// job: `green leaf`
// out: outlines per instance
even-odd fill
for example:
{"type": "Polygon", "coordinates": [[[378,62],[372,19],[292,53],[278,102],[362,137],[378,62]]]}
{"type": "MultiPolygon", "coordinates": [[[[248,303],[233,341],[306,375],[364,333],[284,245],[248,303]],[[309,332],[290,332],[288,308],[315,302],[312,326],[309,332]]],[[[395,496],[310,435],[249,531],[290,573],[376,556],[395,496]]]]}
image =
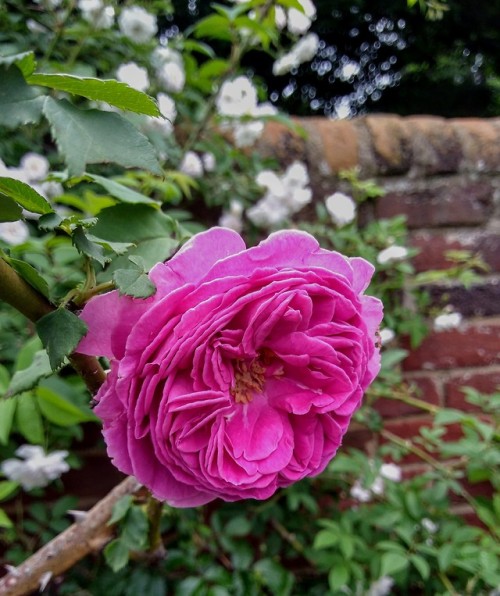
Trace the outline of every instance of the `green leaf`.
{"type": "Polygon", "coordinates": [[[347,584],[349,580],[350,575],[349,568],[345,564],[341,563],[336,563],[332,568],[329,573],[328,578],[329,587],[334,593],[347,584]]]}
{"type": "Polygon", "coordinates": [[[40,293],[47,298],[49,297],[49,288],[47,282],[34,267],[25,261],[19,260],[20,259],[9,258],[8,262],[17,273],[27,282],[40,293]]]}
{"type": "Polygon", "coordinates": [[[35,398],[32,394],[26,393],[18,396],[18,403],[15,416],[15,420],[18,432],[28,441],[33,444],[43,444],[45,437],[43,424],[41,414],[35,398]]]}
{"type": "Polygon", "coordinates": [[[241,515],[232,518],[225,526],[225,533],[229,536],[236,537],[240,537],[248,535],[252,529],[252,525],[248,519],[245,516],[241,515]]]}
{"type": "Polygon", "coordinates": [[[35,55],[33,51],[28,51],[20,53],[7,56],[0,56],[0,66],[6,67],[14,65],[20,70],[24,77],[31,75],[34,71],[36,67],[35,55]]]}
{"type": "Polygon", "coordinates": [[[17,490],[19,486],[18,482],[12,481],[0,481],[0,502],[6,499],[9,497],[17,490]]]}
{"type": "Polygon", "coordinates": [[[34,213],[43,214],[51,212],[52,208],[46,199],[26,183],[7,177],[0,177],[0,197],[3,195],[9,197],[22,207],[27,210],[34,213]]]}
{"type": "Polygon", "coordinates": [[[454,558],[455,554],[455,545],[447,543],[440,547],[437,553],[437,559],[439,568],[441,572],[446,572],[454,558]]]}
{"type": "Polygon", "coordinates": [[[222,40],[231,41],[232,36],[229,19],[220,15],[211,15],[198,21],[194,26],[194,34],[196,38],[203,38],[201,37],[213,38],[222,40]]]}
{"type": "Polygon", "coordinates": [[[0,197],[0,222],[10,222],[19,220],[22,216],[22,208],[14,201],[10,198],[2,194],[0,197]]]}
{"type": "Polygon", "coordinates": [[[75,349],[80,341],[87,331],[87,325],[77,316],[71,312],[63,308],[59,308],[54,311],[44,316],[36,322],[36,327],[37,331],[44,346],[47,351],[52,369],[56,370],[62,365],[64,358],[70,355],[75,349]]]}
{"type": "Polygon", "coordinates": [[[271,592],[280,596],[285,596],[290,593],[293,582],[293,575],[278,563],[270,558],[266,558],[256,562],[253,568],[254,570],[260,577],[261,582],[271,590],[271,592]]]}
{"type": "Polygon", "coordinates": [[[404,555],[392,552],[387,552],[382,555],[381,561],[381,565],[380,576],[391,576],[404,570],[408,567],[409,563],[408,557],[404,555]]]}
{"type": "Polygon", "coordinates": [[[336,545],[339,540],[339,535],[329,530],[321,530],[316,536],[314,540],[313,547],[315,549],[321,549],[336,545]]]}
{"type": "Polygon", "coordinates": [[[7,444],[11,430],[14,417],[15,410],[18,402],[14,399],[7,400],[0,400],[0,444],[5,445],[7,444]]]}
{"type": "Polygon", "coordinates": [[[84,228],[78,225],[75,229],[72,235],[72,242],[79,252],[93,258],[103,266],[110,260],[110,257],[106,257],[102,246],[90,240],[86,234],[84,228]]]}
{"type": "Polygon", "coordinates": [[[417,570],[421,576],[424,581],[428,579],[430,575],[430,566],[426,559],[418,555],[414,554],[410,556],[410,560],[412,564],[417,570]]]}
{"type": "Polygon", "coordinates": [[[105,102],[120,109],[156,117],[161,115],[158,106],[150,96],[129,86],[128,84],[114,80],[102,80],[94,78],[82,77],[66,74],[51,74],[37,73],[30,76],[26,81],[32,85],[39,85],[66,92],[71,94],[85,97],[91,100],[105,102]]]}
{"type": "MultiPolygon", "coordinates": [[[[98,222],[90,230],[95,237],[111,242],[131,242],[136,245],[128,251],[128,255],[141,256],[144,260],[145,270],[149,270],[156,263],[165,261],[172,253],[178,245],[178,241],[172,238],[175,224],[170,217],[150,206],[144,205],[120,204],[102,210],[99,214],[98,222]]],[[[120,269],[126,269],[131,266],[126,256],[115,259],[111,265],[110,272],[120,269]]]]}
{"type": "Polygon", "coordinates": [[[45,350],[41,350],[36,353],[32,362],[28,367],[21,370],[16,371],[13,376],[7,390],[6,397],[11,397],[31,389],[37,385],[40,380],[52,374],[52,369],[50,365],[48,354],[45,350]]]}
{"type": "Polygon", "coordinates": [[[144,135],[139,132],[130,122],[118,114],[96,110],[81,110],[73,106],[66,100],[57,101],[47,96],[43,109],[45,115],[49,121],[54,138],[67,164],[70,176],[78,176],[83,174],[87,164],[104,163],[114,162],[124,167],[134,167],[146,169],[161,176],[162,171],[153,147],[144,135]]]}
{"type": "Polygon", "coordinates": [[[126,545],[131,549],[137,550],[142,548],[147,544],[149,524],[144,510],[137,506],[132,506],[126,514],[125,521],[121,538],[126,545]]]}
{"type": "Polygon", "coordinates": [[[113,279],[119,291],[122,295],[126,295],[138,298],[146,298],[152,295],[156,292],[156,288],[145,272],[135,268],[129,269],[120,269],[115,271],[113,275],[113,279]]]}
{"type": "Polygon", "coordinates": [[[115,573],[127,565],[129,558],[129,548],[120,539],[116,539],[107,544],[103,552],[107,564],[115,573]]]}
{"type": "Polygon", "coordinates": [[[115,181],[93,174],[88,174],[86,175],[105,189],[110,195],[127,203],[141,203],[154,205],[160,207],[159,203],[148,197],[115,181]]]}
{"type": "Polygon", "coordinates": [[[13,523],[5,512],[1,509],[0,510],[0,527],[7,528],[11,528],[13,527],[13,523]]]}
{"type": "Polygon", "coordinates": [[[42,113],[42,109],[45,98],[38,95],[36,91],[27,84],[20,70],[17,66],[13,65],[6,70],[0,69],[0,125],[13,129],[21,125],[38,122],[42,113]]]}
{"type": "Polygon", "coordinates": [[[131,506],[134,498],[130,495],[126,495],[118,500],[113,507],[111,517],[107,523],[108,527],[112,525],[124,518],[131,506]]]}
{"type": "Polygon", "coordinates": [[[44,417],[51,422],[61,427],[70,426],[89,421],[95,421],[96,417],[92,414],[83,411],[66,398],[47,387],[39,386],[35,391],[38,405],[44,417]]]}

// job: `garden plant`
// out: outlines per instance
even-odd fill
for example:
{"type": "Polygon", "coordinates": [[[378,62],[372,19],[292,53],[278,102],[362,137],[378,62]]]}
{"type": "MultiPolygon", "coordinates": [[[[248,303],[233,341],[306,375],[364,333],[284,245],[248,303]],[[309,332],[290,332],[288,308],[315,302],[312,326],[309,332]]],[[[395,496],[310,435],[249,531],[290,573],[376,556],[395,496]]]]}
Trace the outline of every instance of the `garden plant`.
{"type": "MultiPolygon", "coordinates": [[[[256,0],[213,3],[210,14],[182,31],[176,25],[175,3],[95,0],[39,0],[22,3],[0,0],[0,543],[3,565],[0,594],[121,595],[385,594],[499,594],[499,393],[486,396],[468,388],[466,396],[478,414],[434,406],[403,380],[398,364],[424,339],[428,320],[445,327],[456,324],[456,313],[432,311],[422,286],[430,277],[414,275],[404,217],[361,222],[360,211],[383,192],[375,182],[345,170],[324,197],[313,191],[306,163],[261,157],[255,146],[270,123],[277,122],[305,135],[296,121],[269,101],[266,85],[248,65],[263,55],[272,59],[275,77],[295,72],[321,50],[320,38],[310,30],[317,13],[312,0],[256,0]],[[89,511],[79,510],[79,496],[65,489],[65,474],[83,466],[79,445],[102,430],[97,447],[126,476],[89,511]],[[401,401],[434,415],[434,424],[407,441],[388,431],[374,406],[379,398],[401,401]],[[349,425],[370,430],[378,439],[370,449],[341,446],[349,425]],[[423,463],[418,474],[404,474],[400,462],[409,455],[423,463]],[[490,497],[474,497],[466,486],[489,482],[490,497]],[[449,424],[460,424],[460,437],[445,439],[449,424]],[[468,505],[468,518],[453,512],[456,501],[468,505]]],[[[469,283],[480,263],[461,261],[452,274],[469,283]]],[[[448,7],[435,1],[418,3],[435,18],[448,7]]],[[[82,482],[93,482],[86,470],[82,482]]]]}

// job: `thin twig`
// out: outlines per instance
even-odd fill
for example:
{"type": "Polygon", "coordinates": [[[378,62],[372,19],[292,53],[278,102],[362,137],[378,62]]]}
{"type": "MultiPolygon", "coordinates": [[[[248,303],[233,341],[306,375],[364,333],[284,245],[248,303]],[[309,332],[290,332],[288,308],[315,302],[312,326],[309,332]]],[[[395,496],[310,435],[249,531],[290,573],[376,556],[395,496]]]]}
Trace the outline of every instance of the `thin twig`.
{"type": "Polygon", "coordinates": [[[54,577],[60,575],[90,553],[101,550],[104,546],[113,536],[113,530],[108,524],[114,506],[123,496],[135,493],[140,487],[136,479],[132,477],[127,477],[90,510],[82,521],[75,523],[59,535],[17,567],[10,569],[8,574],[0,579],[0,595],[5,596],[21,596],[29,593],[39,588],[41,577],[49,573],[54,577]]]}

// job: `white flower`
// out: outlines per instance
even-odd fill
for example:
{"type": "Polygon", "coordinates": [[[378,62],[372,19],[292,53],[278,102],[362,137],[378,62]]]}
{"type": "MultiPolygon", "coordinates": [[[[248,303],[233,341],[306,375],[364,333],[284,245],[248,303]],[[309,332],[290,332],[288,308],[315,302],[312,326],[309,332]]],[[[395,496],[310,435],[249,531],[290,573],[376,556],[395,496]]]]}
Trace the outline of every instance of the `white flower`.
{"type": "Polygon", "coordinates": [[[266,188],[269,192],[275,196],[279,197],[283,197],[286,191],[283,183],[280,177],[276,173],[271,170],[263,170],[255,177],[255,182],[260,186],[266,188]]]}
{"type": "Polygon", "coordinates": [[[62,0],[34,0],[37,4],[41,4],[46,8],[50,10],[57,8],[62,4],[62,0]]]}
{"type": "Polygon", "coordinates": [[[301,39],[293,46],[292,50],[296,56],[300,64],[307,62],[313,59],[318,51],[319,45],[319,37],[315,33],[311,33],[301,39]]]}
{"type": "Polygon", "coordinates": [[[135,62],[129,62],[121,65],[116,72],[116,76],[119,81],[127,84],[137,90],[145,92],[149,88],[150,84],[148,73],[146,69],[137,65],[135,62]]]}
{"type": "Polygon", "coordinates": [[[40,186],[41,192],[46,199],[52,199],[59,196],[63,194],[64,192],[63,186],[58,182],[54,180],[50,180],[42,182],[40,186]]]}
{"type": "Polygon", "coordinates": [[[256,226],[264,228],[272,228],[282,223],[288,217],[289,213],[285,204],[281,201],[275,195],[268,193],[253,206],[247,210],[247,216],[249,220],[253,222],[256,226]]]}
{"type": "Polygon", "coordinates": [[[4,222],[0,223],[0,239],[6,243],[15,246],[23,243],[29,238],[29,230],[26,224],[22,221],[15,221],[13,222],[4,222]]]}
{"type": "Polygon", "coordinates": [[[174,101],[169,95],[160,92],[157,96],[158,107],[163,117],[148,117],[144,122],[144,129],[154,132],[158,132],[162,134],[169,135],[173,132],[173,127],[177,114],[176,106],[174,101]]]}
{"type": "Polygon", "coordinates": [[[340,227],[351,223],[356,218],[356,204],[351,197],[340,192],[336,192],[325,199],[325,206],[334,224],[340,227]]]}
{"type": "Polygon", "coordinates": [[[278,112],[277,108],[269,102],[265,102],[258,105],[252,111],[251,115],[256,118],[272,116],[276,115],[278,112]]]}
{"type": "Polygon", "coordinates": [[[380,339],[382,346],[384,346],[388,344],[394,340],[395,338],[395,333],[392,329],[388,328],[383,328],[385,329],[381,329],[379,333],[380,339]]]}
{"type": "Polygon", "coordinates": [[[297,187],[304,188],[310,181],[306,165],[302,162],[298,161],[294,161],[286,170],[282,178],[283,185],[287,191],[293,191],[297,187]]]}
{"type": "Polygon", "coordinates": [[[211,172],[215,170],[216,166],[216,160],[214,154],[210,152],[206,152],[201,157],[203,165],[205,172],[211,172]]]}
{"type": "Polygon", "coordinates": [[[285,11],[282,6],[276,6],[275,9],[275,21],[276,27],[280,30],[284,29],[287,23],[287,19],[285,11]]]}
{"type": "Polygon", "coordinates": [[[20,483],[24,490],[47,486],[50,482],[60,477],[63,473],[67,472],[70,468],[65,459],[68,455],[68,451],[55,451],[46,455],[42,447],[34,445],[23,445],[16,450],[16,455],[23,459],[18,459],[14,458],[6,460],[1,464],[1,470],[9,480],[20,483]]]}
{"type": "Polygon", "coordinates": [[[25,172],[26,177],[29,182],[39,181],[43,179],[47,176],[50,167],[47,159],[43,156],[37,153],[29,152],[23,156],[20,162],[20,169],[25,172]]]}
{"type": "Polygon", "coordinates": [[[219,225],[223,227],[229,228],[239,233],[242,231],[243,227],[242,215],[243,213],[243,205],[240,201],[236,200],[231,200],[229,211],[224,211],[219,220],[219,225]]]}
{"type": "Polygon", "coordinates": [[[389,264],[389,263],[404,260],[408,255],[408,249],[405,247],[396,245],[392,245],[383,250],[378,254],[377,258],[377,262],[382,265],[389,264]]]}
{"type": "Polygon", "coordinates": [[[185,85],[186,77],[185,71],[183,65],[173,61],[164,63],[161,67],[158,68],[157,73],[158,80],[161,86],[167,91],[175,93],[178,93],[182,91],[185,85]]]}
{"type": "Polygon", "coordinates": [[[312,198],[312,190],[309,188],[297,188],[292,191],[288,192],[285,198],[285,203],[291,215],[300,211],[304,207],[311,202],[312,198]]]}
{"type": "Polygon", "coordinates": [[[260,121],[253,121],[249,122],[238,122],[233,125],[233,132],[234,142],[237,147],[240,148],[252,146],[262,134],[264,127],[264,123],[260,121]]]}
{"type": "Polygon", "coordinates": [[[244,76],[240,76],[232,81],[227,81],[222,85],[216,100],[217,113],[222,116],[239,117],[247,115],[251,115],[257,106],[257,92],[250,79],[244,76]]]}
{"type": "Polygon", "coordinates": [[[177,51],[166,46],[159,46],[152,52],[151,59],[151,63],[153,67],[157,69],[166,63],[171,62],[177,63],[179,66],[183,67],[183,60],[181,54],[177,51]]]}
{"type": "Polygon", "coordinates": [[[319,39],[317,35],[313,33],[310,33],[295,44],[288,53],[277,59],[273,65],[273,75],[278,76],[283,75],[304,63],[313,59],[317,52],[319,47],[319,39]]]}
{"type": "Polygon", "coordinates": [[[394,584],[394,580],[388,576],[383,576],[371,584],[369,589],[366,594],[366,596],[386,596],[391,593],[392,588],[394,584]]]}
{"type": "Polygon", "coordinates": [[[397,465],[393,463],[387,464],[382,464],[380,470],[380,476],[386,479],[390,480],[394,482],[400,482],[402,478],[402,472],[401,468],[397,465]]]}
{"type": "Polygon", "coordinates": [[[441,314],[434,319],[433,327],[436,332],[443,331],[458,328],[462,322],[462,315],[457,312],[450,312],[441,314]]]}
{"type": "Polygon", "coordinates": [[[144,8],[137,6],[123,8],[118,20],[119,28],[122,34],[133,42],[140,44],[146,43],[153,38],[157,31],[156,17],[148,12],[144,8]]]}
{"type": "Polygon", "coordinates": [[[351,487],[350,492],[351,497],[356,500],[363,503],[368,502],[371,500],[372,495],[371,491],[365,488],[361,485],[360,481],[355,481],[354,485],[351,487]]]}
{"type": "Polygon", "coordinates": [[[196,153],[192,151],[188,151],[184,156],[180,165],[179,170],[185,174],[190,176],[193,178],[200,178],[203,174],[203,166],[202,162],[200,158],[196,153]]]}
{"type": "Polygon", "coordinates": [[[287,25],[288,31],[294,35],[302,35],[308,31],[311,26],[311,19],[302,12],[294,8],[290,8],[288,12],[287,25]]]}
{"type": "Polygon", "coordinates": [[[106,5],[100,0],[78,0],[78,7],[82,13],[83,20],[85,20],[97,29],[108,29],[113,26],[115,13],[113,6],[106,5]]]}
{"type": "Polygon", "coordinates": [[[431,534],[433,534],[437,532],[439,528],[439,526],[430,519],[428,518],[422,518],[421,522],[421,526],[428,532],[431,534]]]}

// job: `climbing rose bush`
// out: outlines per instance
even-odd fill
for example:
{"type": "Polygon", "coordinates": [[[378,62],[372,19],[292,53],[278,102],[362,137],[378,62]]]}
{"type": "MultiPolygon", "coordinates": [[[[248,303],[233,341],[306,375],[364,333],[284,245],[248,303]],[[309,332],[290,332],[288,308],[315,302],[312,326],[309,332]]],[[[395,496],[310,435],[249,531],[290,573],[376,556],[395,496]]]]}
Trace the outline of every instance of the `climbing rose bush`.
{"type": "Polygon", "coordinates": [[[121,471],[133,475],[157,497],[176,507],[198,506],[219,497],[230,502],[245,498],[266,499],[279,488],[321,472],[338,450],[352,415],[361,403],[363,393],[376,375],[381,364],[375,338],[382,316],[381,301],[363,294],[374,268],[362,258],[349,258],[321,248],[312,236],[298,231],[278,231],[255,247],[247,249],[240,235],[229,229],[215,228],[193,237],[170,261],[155,266],[149,274],[157,289],[155,295],[142,301],[112,292],[92,298],[80,315],[90,328],[77,350],[86,354],[106,356],[112,365],[107,379],[97,395],[96,413],[102,418],[109,456],[121,471]]]}

